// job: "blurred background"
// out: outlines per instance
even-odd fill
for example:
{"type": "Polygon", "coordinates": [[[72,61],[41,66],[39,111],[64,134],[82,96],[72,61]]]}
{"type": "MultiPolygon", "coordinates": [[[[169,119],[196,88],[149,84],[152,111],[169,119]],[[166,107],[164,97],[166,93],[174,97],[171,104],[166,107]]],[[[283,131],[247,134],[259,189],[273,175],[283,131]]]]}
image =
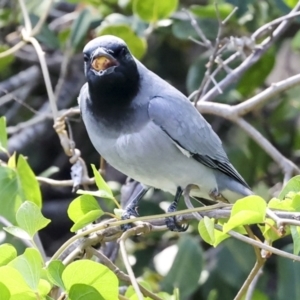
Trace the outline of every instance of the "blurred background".
{"type": "MultiPolygon", "coordinates": [[[[188,96],[200,87],[211,51],[191,39],[200,39],[191,22],[191,14],[207,38],[214,43],[219,27],[214,1],[172,0],[161,0],[156,11],[144,1],[132,0],[118,0],[54,1],[49,7],[50,1],[25,0],[33,26],[41,17],[46,16],[45,22],[36,37],[44,50],[59,110],[77,106],[77,97],[84,82],[82,48],[92,38],[105,34],[116,34],[127,42],[133,54],[149,68],[188,96]]],[[[188,233],[179,234],[170,232],[156,233],[134,238],[129,243],[135,274],[144,278],[154,286],[171,293],[175,285],[180,289],[181,299],[233,299],[253,266],[255,259],[253,248],[230,238],[216,248],[212,248],[200,240],[197,229],[197,222],[192,222],[188,233]]],[[[61,146],[53,127],[53,122],[47,94],[37,55],[32,45],[27,44],[16,52],[0,59],[0,115],[6,115],[8,128],[10,153],[16,152],[25,155],[36,174],[59,180],[70,179],[70,163],[61,146]]],[[[289,77],[298,73],[300,66],[300,19],[295,19],[280,38],[255,65],[213,101],[231,104],[236,104],[244,101],[268,87],[272,83],[289,77]]],[[[222,139],[230,160],[256,193],[268,200],[280,189],[283,177],[280,168],[260,147],[237,126],[219,117],[205,116],[222,139]]],[[[258,107],[245,118],[257,129],[285,156],[297,164],[300,160],[299,101],[300,87],[295,87],[275,97],[266,105],[258,107]]],[[[227,42],[231,38],[250,37],[253,32],[265,24],[288,13],[297,2],[292,0],[229,0],[219,2],[219,15],[224,20],[237,5],[238,10],[226,23],[220,38],[227,42]]],[[[43,214],[53,221],[40,235],[47,254],[51,255],[71,234],[69,230],[72,224],[67,215],[68,204],[76,197],[70,186],[58,187],[42,184],[43,201],[43,214]]],[[[272,256],[267,262],[256,288],[253,299],[300,299],[299,281],[300,275],[300,266],[290,260],[272,256]]],[[[23,22],[18,0],[0,0],[0,53],[20,43],[20,29],[23,22]]],[[[90,142],[79,115],[69,120],[73,138],[88,167],[92,162],[99,168],[100,158],[90,142]]],[[[147,194],[139,210],[141,215],[162,213],[165,201],[171,201],[172,197],[159,191],[147,194]]],[[[126,177],[107,165],[105,178],[111,185],[117,197],[126,177]]],[[[291,249],[291,239],[287,237],[274,246],[287,250],[291,249]]],[[[231,67],[239,65],[252,49],[243,49],[244,53],[231,67]]],[[[104,210],[112,212],[114,204],[100,201],[104,210]]],[[[235,51],[229,48],[224,53],[225,58],[235,51]]],[[[215,80],[220,81],[226,74],[220,73],[215,80]]]]}

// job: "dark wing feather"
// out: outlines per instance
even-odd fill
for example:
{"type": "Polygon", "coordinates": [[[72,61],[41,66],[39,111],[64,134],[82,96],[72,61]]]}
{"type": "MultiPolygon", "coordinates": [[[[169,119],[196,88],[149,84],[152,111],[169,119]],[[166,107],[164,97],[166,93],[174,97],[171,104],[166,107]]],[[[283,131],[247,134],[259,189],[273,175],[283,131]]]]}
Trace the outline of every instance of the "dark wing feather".
{"type": "Polygon", "coordinates": [[[156,97],[150,100],[148,111],[150,119],[168,135],[176,145],[189,152],[190,155],[197,161],[210,168],[216,169],[239,182],[246,187],[250,188],[241,176],[232,165],[229,161],[227,156],[222,146],[222,142],[204,118],[196,109],[182,94],[178,92],[174,95],[168,95],[168,97],[156,97]]]}

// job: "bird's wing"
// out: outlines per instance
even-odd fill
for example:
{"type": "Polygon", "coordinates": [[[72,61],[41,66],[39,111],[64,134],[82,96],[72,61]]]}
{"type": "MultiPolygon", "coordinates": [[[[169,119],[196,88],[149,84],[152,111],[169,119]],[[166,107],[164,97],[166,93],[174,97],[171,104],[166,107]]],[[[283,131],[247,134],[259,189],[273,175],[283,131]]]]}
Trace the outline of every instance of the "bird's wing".
{"type": "Polygon", "coordinates": [[[183,95],[179,94],[177,95],[168,96],[168,98],[160,97],[155,97],[150,100],[148,109],[149,117],[155,124],[161,128],[184,154],[192,157],[197,161],[210,168],[216,169],[239,182],[246,187],[250,188],[241,176],[235,169],[229,161],[227,156],[222,146],[222,142],[217,135],[212,129],[210,125],[188,100],[183,95]]]}

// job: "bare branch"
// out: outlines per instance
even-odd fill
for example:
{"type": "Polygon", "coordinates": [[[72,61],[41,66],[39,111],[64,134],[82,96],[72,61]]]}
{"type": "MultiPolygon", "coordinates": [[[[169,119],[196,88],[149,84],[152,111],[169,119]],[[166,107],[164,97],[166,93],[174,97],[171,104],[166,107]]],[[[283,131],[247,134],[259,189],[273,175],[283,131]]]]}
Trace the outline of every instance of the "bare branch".
{"type": "MultiPolygon", "coordinates": [[[[271,38],[269,37],[265,39],[262,43],[256,46],[252,54],[247,57],[242,63],[229,74],[217,85],[223,90],[231,84],[237,81],[242,75],[247,70],[255,63],[259,60],[264,53],[268,50],[286,29],[289,24],[290,24],[291,18],[286,18],[274,31],[271,38]]],[[[212,101],[219,93],[217,88],[214,87],[204,95],[201,99],[201,101],[212,101]]],[[[300,7],[300,3],[299,1],[295,8],[286,16],[294,15],[295,12],[299,11],[300,7]]],[[[226,60],[232,60],[231,57],[226,60]]],[[[238,55],[235,52],[234,56],[238,55]]]]}

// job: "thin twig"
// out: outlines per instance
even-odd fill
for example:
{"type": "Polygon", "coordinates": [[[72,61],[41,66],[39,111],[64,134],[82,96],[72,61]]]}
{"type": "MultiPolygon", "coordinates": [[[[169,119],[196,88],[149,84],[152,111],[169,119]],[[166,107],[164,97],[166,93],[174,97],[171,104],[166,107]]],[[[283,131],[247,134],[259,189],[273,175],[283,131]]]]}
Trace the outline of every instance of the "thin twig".
{"type": "MultiPolygon", "coordinates": [[[[217,86],[223,90],[231,84],[237,81],[244,73],[247,70],[262,57],[262,56],[274,43],[285,30],[290,23],[291,19],[288,17],[299,10],[300,6],[300,1],[294,8],[286,17],[282,22],[274,31],[271,37],[266,38],[263,42],[256,47],[255,51],[251,54],[236,68],[229,74],[220,82],[217,86]]],[[[212,101],[219,93],[217,88],[214,87],[204,95],[201,99],[201,101],[212,101]]],[[[232,60],[230,56],[224,63],[228,60],[232,60]]],[[[233,56],[237,56],[236,52],[233,56]]]]}
{"type": "Polygon", "coordinates": [[[144,298],[139,287],[138,283],[136,279],[133,271],[130,264],[126,250],[125,245],[125,241],[124,239],[120,239],[119,241],[120,247],[120,251],[123,261],[124,264],[128,273],[132,285],[139,300],[143,300],[144,298]]]}
{"type": "Polygon", "coordinates": [[[245,294],[248,289],[250,285],[256,277],[259,272],[260,272],[262,267],[263,267],[264,263],[265,262],[260,261],[256,261],[255,265],[254,266],[246,280],[243,284],[243,285],[234,299],[235,300],[241,300],[245,294]]]}
{"type": "MultiPolygon", "coordinates": [[[[106,266],[112,271],[114,272],[119,279],[130,284],[131,282],[130,277],[122,271],[108,258],[101,252],[92,247],[89,247],[88,250],[89,251],[95,256],[99,258],[101,263],[102,263],[106,266]]],[[[149,297],[154,300],[162,300],[162,298],[161,298],[142,286],[138,282],[138,285],[141,291],[145,297],[149,297]]]]}

